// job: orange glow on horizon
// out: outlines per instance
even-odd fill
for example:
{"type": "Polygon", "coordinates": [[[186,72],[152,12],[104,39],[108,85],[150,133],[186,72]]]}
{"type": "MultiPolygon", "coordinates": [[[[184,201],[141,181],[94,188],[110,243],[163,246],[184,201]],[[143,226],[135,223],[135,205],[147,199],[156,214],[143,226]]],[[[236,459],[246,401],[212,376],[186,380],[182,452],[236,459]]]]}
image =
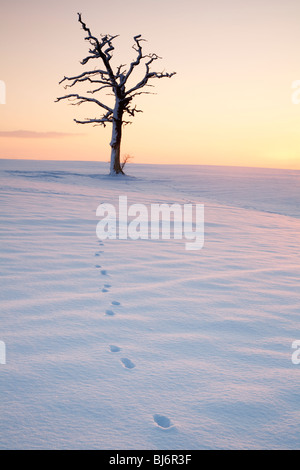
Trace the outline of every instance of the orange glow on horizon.
{"type": "MultiPolygon", "coordinates": [[[[6,104],[0,104],[0,158],[54,160],[108,161],[110,157],[111,128],[75,124],[73,118],[95,117],[98,110],[91,104],[68,106],[66,101],[54,103],[56,98],[65,94],[64,88],[57,83],[66,75],[77,75],[92,66],[83,66],[78,62],[88,55],[88,47],[77,19],[77,11],[82,11],[83,17],[95,35],[102,33],[121,34],[115,44],[114,59],[117,64],[129,62],[134,59],[135,53],[131,47],[133,35],[141,33],[146,39],[145,53],[155,52],[164,58],[153,65],[156,71],[177,71],[173,78],[153,81],[155,95],[136,96],[137,108],[144,110],[132,119],[132,125],[123,128],[122,154],[132,154],[134,163],[217,165],[291,169],[300,170],[300,105],[292,102],[292,83],[300,77],[300,67],[298,57],[300,3],[293,0],[278,4],[272,0],[247,2],[213,0],[209,3],[189,0],[185,3],[154,0],[146,16],[136,0],[127,5],[118,0],[103,11],[96,0],[92,0],[83,8],[79,0],[66,0],[63,5],[55,0],[50,5],[36,0],[29,0],[15,9],[13,3],[2,6],[3,24],[0,34],[2,47],[0,80],[6,84],[6,104]],[[24,55],[16,57],[10,52],[16,49],[21,35],[24,55]],[[11,35],[10,30],[12,23],[19,34],[11,35]]],[[[104,101],[109,98],[104,94],[98,96],[104,101]]]]}

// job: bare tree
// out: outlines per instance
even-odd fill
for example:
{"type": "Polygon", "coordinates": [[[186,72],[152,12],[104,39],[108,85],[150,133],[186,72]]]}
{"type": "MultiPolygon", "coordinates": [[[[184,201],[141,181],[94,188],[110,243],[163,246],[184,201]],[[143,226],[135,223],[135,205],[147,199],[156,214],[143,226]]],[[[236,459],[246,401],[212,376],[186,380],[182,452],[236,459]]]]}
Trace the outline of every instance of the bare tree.
{"type": "Polygon", "coordinates": [[[101,35],[100,39],[92,35],[91,31],[82,20],[80,12],[78,18],[83,30],[88,34],[85,38],[90,44],[89,55],[80,62],[83,66],[92,59],[100,59],[101,63],[101,68],[96,68],[90,71],[86,71],[76,76],[68,77],[65,76],[59,83],[67,82],[65,89],[70,88],[79,83],[86,82],[95,84],[95,88],[86,92],[92,94],[102,91],[104,89],[110,89],[115,98],[114,107],[110,107],[93,97],[82,96],[78,94],[73,93],[57,98],[56,102],[65,99],[71,100],[73,105],[79,105],[83,103],[90,102],[99,106],[105,112],[101,117],[92,119],[78,120],[74,119],[75,123],[84,124],[91,123],[95,125],[102,125],[105,127],[107,123],[112,123],[111,155],[110,174],[115,175],[123,172],[122,166],[120,162],[120,152],[122,133],[122,126],[131,122],[122,118],[126,114],[134,118],[135,113],[143,112],[132,105],[132,101],[135,96],[150,93],[140,90],[146,86],[153,86],[148,83],[150,79],[159,78],[171,77],[176,73],[156,72],[150,71],[150,65],[161,57],[155,54],[144,54],[142,48],[141,42],[145,40],[139,35],[134,36],[134,43],[133,48],[136,53],[136,58],[130,64],[127,71],[125,65],[120,65],[114,72],[111,64],[114,48],[113,41],[119,36],[101,35]],[[141,64],[144,64],[145,69],[143,78],[134,85],[127,88],[128,80],[135,68],[141,64]]]}

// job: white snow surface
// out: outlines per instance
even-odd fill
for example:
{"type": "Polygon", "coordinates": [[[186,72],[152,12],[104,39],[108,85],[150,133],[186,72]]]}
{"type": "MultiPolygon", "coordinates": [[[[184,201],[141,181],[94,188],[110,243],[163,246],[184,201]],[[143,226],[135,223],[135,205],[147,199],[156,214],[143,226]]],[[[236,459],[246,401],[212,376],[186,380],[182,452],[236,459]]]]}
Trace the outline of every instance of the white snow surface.
{"type": "Polygon", "coordinates": [[[299,265],[300,197],[300,171],[201,166],[127,165],[128,177],[108,177],[109,165],[105,163],[4,160],[0,163],[1,209],[1,309],[0,340],[6,344],[6,364],[0,364],[0,449],[300,449],[300,366],[292,363],[292,342],[300,339],[300,269],[299,265]],[[205,204],[205,244],[201,251],[185,251],[185,240],[99,240],[96,236],[96,208],[103,202],[117,204],[119,195],[127,196],[129,203],[205,204]]]}

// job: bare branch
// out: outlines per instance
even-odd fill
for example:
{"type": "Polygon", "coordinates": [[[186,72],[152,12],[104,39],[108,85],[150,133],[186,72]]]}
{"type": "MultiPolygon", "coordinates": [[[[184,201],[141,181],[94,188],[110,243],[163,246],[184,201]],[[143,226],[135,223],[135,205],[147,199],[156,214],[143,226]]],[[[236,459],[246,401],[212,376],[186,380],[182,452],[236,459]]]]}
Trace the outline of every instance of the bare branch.
{"type": "Polygon", "coordinates": [[[56,101],[57,102],[64,99],[68,99],[73,98],[76,100],[78,100],[79,101],[71,104],[81,104],[84,102],[93,102],[97,104],[99,106],[105,109],[111,113],[113,113],[113,111],[111,108],[99,101],[94,98],[90,98],[78,95],[79,94],[71,94],[61,97],[57,98],[56,101]]]}
{"type": "Polygon", "coordinates": [[[112,43],[112,41],[119,35],[114,35],[116,36],[110,36],[108,40],[107,41],[108,46],[110,46],[103,52],[106,54],[108,61],[112,58],[112,54],[109,53],[115,49],[112,43]]]}
{"type": "Polygon", "coordinates": [[[70,85],[66,85],[66,87],[69,87],[74,86],[79,80],[79,82],[87,80],[91,81],[91,80],[90,76],[94,76],[95,75],[100,74],[101,80],[106,83],[109,79],[109,77],[105,77],[105,75],[109,75],[107,71],[99,70],[94,70],[92,71],[87,71],[77,76],[69,77],[64,76],[64,78],[58,83],[60,84],[64,82],[65,80],[72,81],[74,82],[70,85]]]}
{"type": "MultiPolygon", "coordinates": [[[[140,63],[141,59],[146,57],[150,59],[145,64],[146,70],[144,78],[128,91],[127,91],[125,95],[128,95],[135,96],[130,94],[134,93],[133,92],[147,85],[148,87],[148,80],[151,78],[169,78],[176,74],[176,72],[168,73],[160,72],[162,73],[156,72],[150,72],[150,66],[155,60],[162,59],[156,54],[150,54],[146,56],[142,56],[142,54],[140,58],[141,50],[139,54],[140,59],[139,57],[136,62],[132,64],[134,64],[137,62],[140,63]]],[[[136,65],[133,65],[133,69],[134,67],[136,65]]]]}
{"type": "Polygon", "coordinates": [[[95,123],[97,124],[95,125],[103,125],[105,128],[107,122],[108,123],[112,123],[113,121],[113,113],[112,111],[108,111],[107,113],[100,118],[96,118],[92,119],[87,118],[84,120],[78,120],[74,119],[75,122],[80,124],[95,123]]]}
{"type": "MultiPolygon", "coordinates": [[[[80,12],[78,14],[78,20],[81,24],[84,31],[88,32],[88,36],[84,39],[91,41],[90,42],[94,48],[94,49],[90,51],[95,58],[101,58],[113,86],[117,86],[116,78],[110,65],[110,60],[112,56],[110,52],[114,50],[114,45],[113,47],[112,42],[117,36],[113,36],[107,35],[103,36],[100,42],[96,37],[92,35],[90,30],[82,20],[80,12]],[[105,50],[102,49],[108,44],[108,48],[105,50]]],[[[82,61],[83,64],[87,62],[91,58],[90,56],[82,61]]]]}
{"type": "MultiPolygon", "coordinates": [[[[156,95],[157,93],[142,91],[141,92],[137,92],[132,94],[131,97],[131,98],[135,98],[134,97],[139,95],[146,94],[156,95]]],[[[148,86],[150,86],[149,84],[148,86]]]]}
{"type": "Polygon", "coordinates": [[[124,78],[124,84],[125,84],[132,72],[135,67],[139,65],[143,57],[142,48],[141,44],[140,43],[141,41],[145,41],[142,37],[141,39],[141,35],[136,35],[134,38],[135,43],[132,47],[138,54],[137,53],[137,57],[135,61],[131,62],[129,70],[124,78]]]}
{"type": "Polygon", "coordinates": [[[111,123],[112,121],[112,119],[108,119],[104,117],[101,119],[96,119],[98,118],[93,119],[89,119],[87,118],[86,120],[82,121],[74,119],[75,122],[79,124],[86,124],[95,123],[95,125],[102,125],[105,127],[106,127],[106,123],[111,123]]]}
{"type": "Polygon", "coordinates": [[[105,84],[107,85],[104,85],[96,89],[87,91],[87,93],[95,94],[93,93],[100,91],[105,88],[111,88],[111,85],[109,84],[105,84]]]}
{"type": "Polygon", "coordinates": [[[93,55],[89,56],[88,56],[81,61],[79,62],[83,65],[85,65],[90,59],[94,59],[99,58],[99,54],[97,54],[96,50],[91,50],[89,51],[93,53],[93,55]]]}
{"type": "Polygon", "coordinates": [[[125,78],[126,70],[123,71],[121,70],[127,66],[124,64],[120,64],[122,65],[118,66],[117,71],[115,75],[116,79],[120,79],[120,85],[124,85],[125,83],[125,78]]]}
{"type": "Polygon", "coordinates": [[[132,95],[131,95],[134,91],[139,89],[142,88],[147,85],[148,80],[151,78],[171,78],[174,74],[175,76],[176,72],[168,73],[148,72],[140,82],[128,91],[126,92],[126,96],[129,95],[134,96],[132,95]]]}
{"type": "Polygon", "coordinates": [[[126,107],[125,110],[128,114],[134,117],[135,113],[138,113],[143,112],[143,111],[136,108],[136,106],[133,107],[135,108],[132,108],[126,107]]]}

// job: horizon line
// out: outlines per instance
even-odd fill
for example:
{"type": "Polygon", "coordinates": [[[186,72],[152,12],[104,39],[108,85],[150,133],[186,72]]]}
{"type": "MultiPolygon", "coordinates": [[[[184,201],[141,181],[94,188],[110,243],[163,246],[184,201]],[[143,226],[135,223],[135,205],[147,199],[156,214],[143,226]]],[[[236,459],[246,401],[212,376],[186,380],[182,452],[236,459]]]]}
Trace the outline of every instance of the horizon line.
{"type": "MultiPolygon", "coordinates": [[[[184,166],[215,167],[236,168],[255,169],[276,170],[280,170],[293,171],[300,172],[300,169],[287,167],[276,167],[256,166],[242,165],[220,164],[215,164],[193,163],[155,163],[149,162],[143,163],[130,161],[127,165],[145,165],[168,166],[184,166]]],[[[109,161],[99,160],[91,160],[83,159],[85,160],[77,159],[72,160],[70,159],[66,160],[58,159],[45,159],[33,158],[13,157],[15,158],[7,157],[0,157],[0,160],[17,160],[47,162],[60,162],[64,163],[68,162],[97,163],[104,163],[108,165],[111,163],[109,161]]]]}

